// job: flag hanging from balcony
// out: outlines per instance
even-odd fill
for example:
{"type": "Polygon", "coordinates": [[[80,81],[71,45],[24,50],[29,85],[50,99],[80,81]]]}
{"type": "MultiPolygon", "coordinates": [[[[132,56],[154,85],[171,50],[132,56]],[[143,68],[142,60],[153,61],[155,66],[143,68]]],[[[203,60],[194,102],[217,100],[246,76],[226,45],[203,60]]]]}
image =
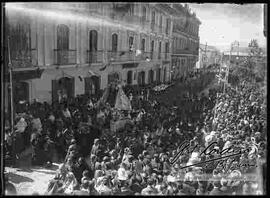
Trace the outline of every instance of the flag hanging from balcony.
{"type": "Polygon", "coordinates": [[[126,52],[121,52],[119,55],[119,56],[123,56],[125,53],[126,52]]]}
{"type": "Polygon", "coordinates": [[[108,65],[109,67],[111,63],[108,63],[104,65],[105,66],[99,69],[100,71],[104,71],[107,67],[108,65]]]}
{"type": "Polygon", "coordinates": [[[141,53],[142,55],[142,51],[140,50],[136,50],[136,56],[140,55],[141,53]]]}
{"type": "Polygon", "coordinates": [[[91,76],[99,76],[91,70],[88,71],[88,72],[90,75],[91,76]]]}
{"type": "Polygon", "coordinates": [[[119,86],[118,92],[116,97],[115,108],[121,110],[132,110],[131,104],[129,99],[128,98],[125,94],[121,86],[119,86]]]}

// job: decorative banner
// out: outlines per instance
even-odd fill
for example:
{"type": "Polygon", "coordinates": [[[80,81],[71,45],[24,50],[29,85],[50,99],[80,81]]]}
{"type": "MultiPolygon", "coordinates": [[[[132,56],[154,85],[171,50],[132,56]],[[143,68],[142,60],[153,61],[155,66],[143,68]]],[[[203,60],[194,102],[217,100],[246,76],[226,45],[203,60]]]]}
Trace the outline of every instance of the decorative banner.
{"type": "Polygon", "coordinates": [[[102,96],[99,101],[98,101],[96,105],[97,105],[97,108],[98,106],[99,108],[100,104],[105,104],[107,100],[109,95],[110,89],[109,87],[106,87],[104,92],[102,96]]]}

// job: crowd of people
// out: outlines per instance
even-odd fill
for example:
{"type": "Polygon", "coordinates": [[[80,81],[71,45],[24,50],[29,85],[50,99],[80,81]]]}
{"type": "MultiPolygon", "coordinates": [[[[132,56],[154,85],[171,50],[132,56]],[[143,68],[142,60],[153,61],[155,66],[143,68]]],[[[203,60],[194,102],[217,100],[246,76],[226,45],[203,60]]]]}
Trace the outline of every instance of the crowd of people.
{"type": "Polygon", "coordinates": [[[54,145],[62,163],[59,168],[53,180],[48,185],[47,194],[98,195],[225,195],[259,194],[262,192],[257,172],[261,159],[265,159],[266,141],[265,111],[262,107],[264,98],[255,85],[243,82],[236,90],[228,88],[225,93],[220,93],[219,89],[211,89],[208,95],[186,94],[173,101],[172,104],[160,102],[145,96],[132,97],[132,104],[137,104],[135,100],[139,100],[139,106],[133,105],[134,112],[117,112],[109,103],[97,108],[97,100],[78,98],[73,101],[66,101],[62,104],[50,105],[34,103],[23,110],[26,114],[18,116],[17,121],[16,134],[24,138],[25,144],[32,145],[34,163],[53,162],[52,144],[54,145]],[[82,146],[75,134],[81,131],[80,125],[82,121],[96,127],[86,129],[89,134],[98,134],[92,143],[88,142],[90,148],[84,156],[81,151],[82,146]],[[116,112],[122,114],[133,120],[132,124],[126,126],[116,133],[110,132],[110,123],[116,112]],[[239,150],[246,150],[248,151],[220,160],[214,159],[239,150]],[[181,147],[188,142],[185,152],[181,147]],[[257,175],[257,179],[251,179],[251,175],[257,175]]]}

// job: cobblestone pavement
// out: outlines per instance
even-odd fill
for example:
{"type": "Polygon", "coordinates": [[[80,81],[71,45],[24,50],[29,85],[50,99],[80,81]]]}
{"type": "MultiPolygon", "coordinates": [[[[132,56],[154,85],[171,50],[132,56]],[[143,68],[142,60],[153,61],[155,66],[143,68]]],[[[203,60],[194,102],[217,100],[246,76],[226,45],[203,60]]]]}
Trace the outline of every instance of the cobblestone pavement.
{"type": "Polygon", "coordinates": [[[52,168],[37,167],[25,168],[19,168],[5,167],[5,172],[6,170],[10,182],[15,185],[17,192],[18,195],[32,195],[33,193],[37,193],[40,195],[44,195],[45,192],[47,188],[49,181],[54,177],[59,164],[54,163],[52,167],[52,168]]]}

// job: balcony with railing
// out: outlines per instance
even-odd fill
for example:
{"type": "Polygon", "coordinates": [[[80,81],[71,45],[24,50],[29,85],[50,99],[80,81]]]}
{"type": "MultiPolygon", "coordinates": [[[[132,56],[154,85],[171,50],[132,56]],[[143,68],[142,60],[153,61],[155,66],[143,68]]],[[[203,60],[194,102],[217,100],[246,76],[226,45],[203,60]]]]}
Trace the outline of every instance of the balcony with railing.
{"type": "Polygon", "coordinates": [[[170,57],[170,53],[169,52],[165,52],[164,54],[165,60],[168,60],[170,57]]]}
{"type": "Polygon", "coordinates": [[[66,50],[54,49],[54,64],[57,65],[67,65],[76,64],[76,50],[66,50]]]}
{"type": "Polygon", "coordinates": [[[173,54],[192,54],[192,51],[191,51],[187,48],[183,49],[174,49],[173,54]]]}
{"type": "Polygon", "coordinates": [[[11,50],[11,59],[12,67],[15,68],[28,68],[33,67],[38,65],[37,56],[37,51],[36,49],[33,49],[29,50],[15,50],[17,51],[11,50]]]}
{"type": "Polygon", "coordinates": [[[155,30],[156,26],[154,22],[152,20],[151,25],[151,30],[153,31],[157,30],[156,29],[155,30]]]}
{"type": "Polygon", "coordinates": [[[107,53],[107,58],[112,62],[120,62],[137,61],[146,61],[148,59],[150,60],[154,58],[154,56],[150,56],[153,54],[150,52],[144,52],[138,53],[131,51],[119,51],[115,52],[109,51],[107,53]]]}
{"type": "Polygon", "coordinates": [[[98,51],[93,51],[87,50],[87,58],[86,62],[90,64],[95,63],[102,63],[103,61],[104,52],[102,50],[98,51]]]}

